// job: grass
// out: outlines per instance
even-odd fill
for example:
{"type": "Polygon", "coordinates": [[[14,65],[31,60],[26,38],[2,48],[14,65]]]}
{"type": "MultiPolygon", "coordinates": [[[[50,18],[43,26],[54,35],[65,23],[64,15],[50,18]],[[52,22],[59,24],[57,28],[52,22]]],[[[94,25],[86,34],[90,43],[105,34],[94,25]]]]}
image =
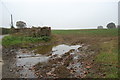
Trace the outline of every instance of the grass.
{"type": "Polygon", "coordinates": [[[87,36],[85,35],[90,36],[97,36],[95,35],[99,36],[97,35],[102,36],[117,36],[118,34],[118,29],[86,29],[84,30],[52,30],[52,33],[55,34],[60,34],[64,35],[63,34],[65,35],[69,34],[67,35],[72,34],[77,34],[87,36]]]}
{"type": "Polygon", "coordinates": [[[115,66],[118,66],[118,50],[116,42],[113,40],[107,43],[102,43],[100,47],[103,49],[100,51],[100,52],[95,58],[96,63],[101,63],[102,64],[101,68],[102,72],[103,70],[106,75],[105,78],[118,78],[118,73],[117,75],[118,71],[118,68],[115,66]],[[109,66],[110,65],[112,66],[109,66]]]}
{"type": "Polygon", "coordinates": [[[23,43],[33,43],[41,41],[45,41],[46,42],[50,40],[50,37],[45,36],[43,37],[26,37],[20,36],[16,36],[8,35],[10,36],[5,36],[2,40],[2,45],[5,46],[9,46],[23,43]]]}

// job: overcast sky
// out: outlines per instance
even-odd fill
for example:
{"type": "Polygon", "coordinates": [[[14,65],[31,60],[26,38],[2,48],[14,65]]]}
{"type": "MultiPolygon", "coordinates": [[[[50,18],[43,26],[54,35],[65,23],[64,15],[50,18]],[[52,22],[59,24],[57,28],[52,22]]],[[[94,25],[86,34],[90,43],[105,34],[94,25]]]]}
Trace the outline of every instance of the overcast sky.
{"type": "Polygon", "coordinates": [[[23,21],[27,23],[27,26],[41,26],[45,25],[53,27],[51,28],[54,29],[78,29],[95,28],[100,25],[101,25],[105,27],[108,23],[112,22],[116,23],[117,26],[118,22],[118,1],[120,0],[0,0],[4,3],[0,3],[0,13],[2,13],[0,16],[0,20],[1,24],[0,25],[3,26],[9,27],[10,23],[10,13],[14,14],[13,15],[14,23],[14,27],[17,20],[18,22],[19,20],[23,21]]]}

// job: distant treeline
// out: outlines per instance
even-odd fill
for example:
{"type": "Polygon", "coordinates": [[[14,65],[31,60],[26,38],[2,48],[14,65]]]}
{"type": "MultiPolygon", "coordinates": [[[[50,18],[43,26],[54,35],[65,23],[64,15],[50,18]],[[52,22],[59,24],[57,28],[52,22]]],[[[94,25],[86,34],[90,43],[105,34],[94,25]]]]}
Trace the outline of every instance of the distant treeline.
{"type": "Polygon", "coordinates": [[[0,33],[1,35],[8,34],[10,33],[10,29],[6,28],[0,28],[0,33]]]}

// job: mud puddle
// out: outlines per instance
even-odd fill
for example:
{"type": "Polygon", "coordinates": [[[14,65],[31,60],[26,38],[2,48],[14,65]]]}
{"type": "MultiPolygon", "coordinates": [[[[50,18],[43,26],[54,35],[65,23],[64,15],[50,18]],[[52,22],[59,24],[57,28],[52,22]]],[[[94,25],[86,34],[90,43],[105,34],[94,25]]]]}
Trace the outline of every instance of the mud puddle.
{"type": "Polygon", "coordinates": [[[85,70],[82,65],[80,61],[81,57],[81,55],[79,49],[79,48],[83,47],[79,45],[73,45],[71,46],[69,45],[62,44],[54,47],[53,47],[49,57],[49,59],[47,63],[47,64],[43,62],[44,63],[40,62],[34,66],[35,71],[36,75],[40,78],[44,77],[47,78],[71,78],[76,77],[78,78],[83,77],[84,73],[84,69],[85,70]]]}
{"type": "MultiPolygon", "coordinates": [[[[41,63],[45,62],[43,63],[48,63],[49,59],[51,59],[51,57],[54,58],[54,55],[62,56],[63,55],[71,50],[77,51],[79,47],[82,47],[79,45],[75,45],[71,46],[63,44],[56,46],[47,45],[38,47],[31,51],[30,51],[26,49],[20,49],[15,53],[17,53],[16,58],[16,65],[18,69],[18,71],[20,74],[20,78],[35,78],[39,77],[35,75],[35,73],[34,69],[32,69],[34,65],[38,64],[36,63],[41,63]]],[[[71,52],[71,54],[73,54],[76,52],[71,52]]],[[[70,65],[69,68],[71,67],[70,65]]]]}
{"type": "Polygon", "coordinates": [[[56,46],[52,45],[46,45],[33,48],[33,49],[35,53],[36,54],[49,55],[61,55],[71,50],[72,49],[77,50],[78,52],[78,48],[83,46],[79,45],[71,45],[61,44],[56,46]]]}
{"type": "Polygon", "coordinates": [[[47,62],[48,58],[47,56],[44,56],[40,54],[36,54],[36,55],[32,52],[30,52],[25,49],[21,49],[17,52],[16,59],[17,59],[16,62],[17,67],[21,69],[19,70],[20,74],[20,77],[23,78],[36,78],[35,74],[34,76],[34,71],[31,70],[33,69],[31,69],[33,65],[37,64],[39,62],[47,62]]]}
{"type": "Polygon", "coordinates": [[[62,45],[58,45],[58,46],[52,48],[52,55],[61,55],[71,50],[71,49],[78,50],[79,47],[83,47],[79,45],[73,45],[71,46],[63,44],[62,45]]]}

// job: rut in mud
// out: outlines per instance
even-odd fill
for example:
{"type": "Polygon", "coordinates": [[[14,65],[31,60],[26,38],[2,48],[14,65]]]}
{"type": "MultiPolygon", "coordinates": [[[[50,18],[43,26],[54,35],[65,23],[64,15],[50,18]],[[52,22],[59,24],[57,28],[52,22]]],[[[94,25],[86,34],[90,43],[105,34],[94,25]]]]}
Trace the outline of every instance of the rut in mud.
{"type": "MultiPolygon", "coordinates": [[[[32,50],[24,49],[12,49],[6,50],[8,49],[3,49],[4,54],[3,55],[4,62],[5,62],[3,66],[3,78],[17,78],[15,77],[24,78],[33,78],[44,77],[48,78],[63,77],[84,77],[85,69],[86,68],[83,68],[81,60],[84,55],[85,57],[85,54],[81,54],[82,51],[81,50],[83,45],[68,45],[63,44],[55,46],[53,45],[48,45],[40,46],[30,49],[32,50]],[[9,56],[9,60],[8,58],[9,56]],[[7,71],[7,75],[6,73],[7,71]],[[62,71],[64,72],[61,72],[62,71]],[[65,75],[66,74],[68,75],[65,75]]],[[[88,49],[86,48],[84,47],[84,49],[88,49]]]]}

